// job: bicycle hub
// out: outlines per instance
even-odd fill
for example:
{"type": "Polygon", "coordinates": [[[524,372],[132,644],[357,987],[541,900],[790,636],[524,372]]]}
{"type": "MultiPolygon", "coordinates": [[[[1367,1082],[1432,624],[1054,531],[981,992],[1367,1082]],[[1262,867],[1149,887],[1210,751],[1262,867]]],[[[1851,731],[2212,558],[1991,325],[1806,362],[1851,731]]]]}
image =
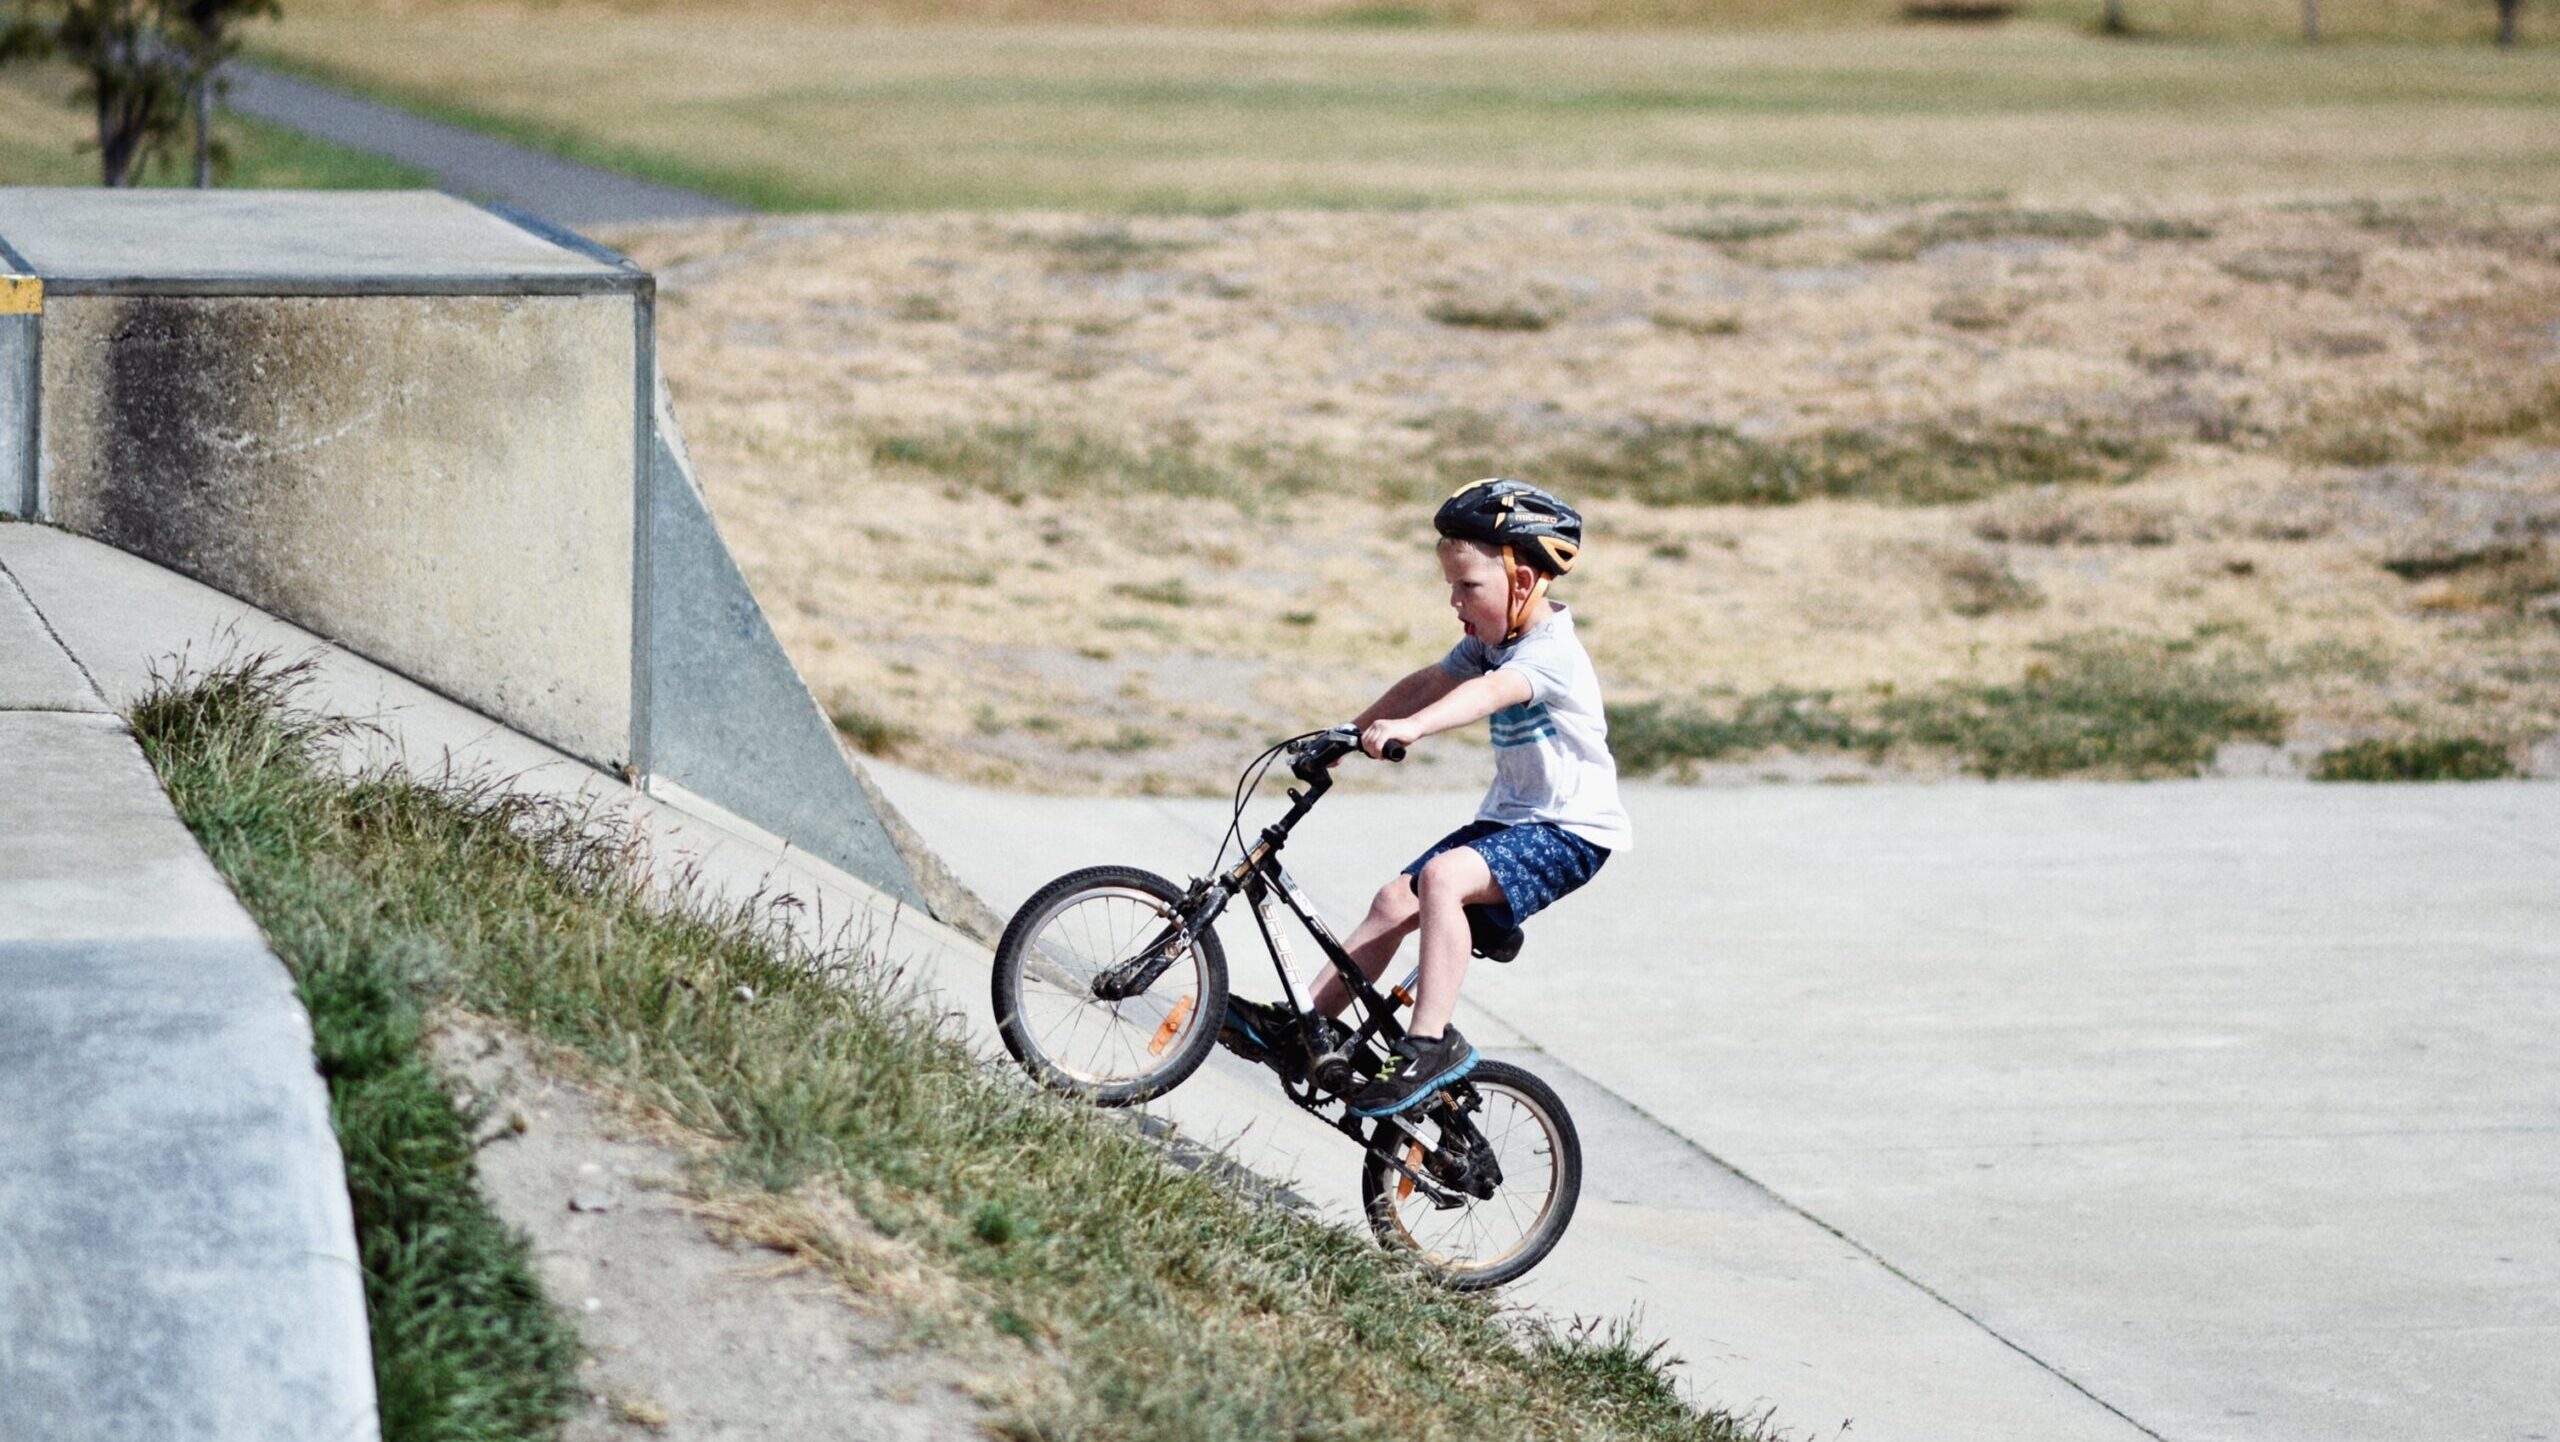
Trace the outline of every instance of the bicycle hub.
{"type": "Polygon", "coordinates": [[[1337,1050],[1324,1053],[1315,1058],[1310,1069],[1310,1078],[1317,1087],[1330,1094],[1343,1095],[1351,1091],[1360,1080],[1346,1051],[1337,1050]]]}

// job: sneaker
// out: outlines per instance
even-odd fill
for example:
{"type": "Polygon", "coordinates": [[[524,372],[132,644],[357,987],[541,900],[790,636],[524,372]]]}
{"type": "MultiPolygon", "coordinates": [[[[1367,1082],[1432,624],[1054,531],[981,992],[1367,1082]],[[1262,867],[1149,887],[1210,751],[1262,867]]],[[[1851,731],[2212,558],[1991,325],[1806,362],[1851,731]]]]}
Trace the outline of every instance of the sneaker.
{"type": "MultiPolygon", "coordinates": [[[[1312,1061],[1297,1014],[1279,1005],[1232,998],[1217,1040],[1231,1051],[1249,1061],[1270,1066],[1288,1076],[1302,1076],[1312,1061]]],[[[1336,1044],[1350,1033],[1339,1021],[1326,1018],[1322,1023],[1328,1038],[1336,1044]]]]}
{"type": "Polygon", "coordinates": [[[1375,1080],[1348,1096],[1350,1114],[1362,1117],[1380,1117],[1403,1112],[1447,1085],[1464,1077],[1474,1069],[1478,1060],[1476,1051],[1452,1025],[1437,1039],[1421,1040],[1408,1036],[1397,1040],[1375,1080]]]}

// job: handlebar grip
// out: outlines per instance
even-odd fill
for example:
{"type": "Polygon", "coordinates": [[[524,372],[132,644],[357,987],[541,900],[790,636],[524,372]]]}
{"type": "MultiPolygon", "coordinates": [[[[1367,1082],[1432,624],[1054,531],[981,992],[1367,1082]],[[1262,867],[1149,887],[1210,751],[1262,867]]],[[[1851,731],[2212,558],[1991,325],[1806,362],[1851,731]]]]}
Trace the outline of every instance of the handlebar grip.
{"type": "Polygon", "coordinates": [[[1405,758],[1408,751],[1405,743],[1398,741],[1390,741],[1382,747],[1383,758],[1390,762],[1401,763],[1405,758]]]}

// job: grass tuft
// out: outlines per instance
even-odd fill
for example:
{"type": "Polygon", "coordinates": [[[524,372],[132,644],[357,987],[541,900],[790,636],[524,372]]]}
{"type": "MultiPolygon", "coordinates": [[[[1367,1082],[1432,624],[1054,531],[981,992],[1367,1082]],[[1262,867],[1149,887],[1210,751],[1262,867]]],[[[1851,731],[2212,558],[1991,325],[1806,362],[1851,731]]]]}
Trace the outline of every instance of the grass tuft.
{"type": "Polygon", "coordinates": [[[1869,500],[1904,506],[1965,503],[2023,486],[2121,483],[2136,478],[2166,458],[2167,446],[2155,439],[2086,426],[2051,428],[2010,423],[1955,425],[1935,423],[1900,429],[1836,427],[1788,439],[1760,439],[1712,423],[1637,423],[1555,444],[1541,462],[1545,473],[1570,477],[1585,494],[1622,496],[1657,506],[1782,505],[1818,498],[1869,500]]]}
{"type": "Polygon", "coordinates": [[[2488,780],[2516,776],[2520,772],[2506,746],[2477,737],[2422,737],[2397,740],[2366,740],[2322,752],[2312,771],[2313,780],[2335,782],[2412,782],[2488,780]]]}
{"type": "Polygon", "coordinates": [[[1891,732],[1861,724],[1836,707],[1832,692],[1781,688],[1744,698],[1722,712],[1650,702],[1617,704],[1607,707],[1610,749],[1619,766],[1629,775],[1642,775],[1687,763],[1743,757],[1772,750],[1881,752],[1895,740],[1891,732]]]}
{"type": "Polygon", "coordinates": [[[1134,447],[1080,428],[1019,422],[879,434],[869,442],[874,463],[924,472],[968,490],[985,492],[1019,506],[1031,499],[1085,496],[1167,496],[1224,500],[1250,512],[1271,499],[1313,494],[1330,482],[1321,455],[1291,447],[1239,446],[1215,453],[1197,445],[1166,442],[1134,447]]]}
{"type": "MultiPolygon", "coordinates": [[[[866,949],[808,944],[788,897],[727,906],[648,874],[638,839],[609,818],[510,793],[497,781],[426,778],[398,769],[342,778],[320,760],[333,726],[291,710],[292,670],[256,669],[161,685],[134,718],[180,812],[246,904],[306,977],[342,964],[371,988],[313,1011],[386,1018],[449,998],[581,1057],[604,1080],[710,1141],[717,1184],[769,1196],[778,1216],[814,1197],[839,1197],[895,1252],[898,1275],[930,1274],[925,1335],[1019,1339],[1037,1379],[992,1430],[1049,1442],[1356,1437],[1653,1438],[1729,1442],[1753,1431],[1679,1404],[1665,1357],[1621,1328],[1600,1336],[1527,1323],[1488,1298],[1450,1293],[1369,1239],[1246,1197],[1174,1164],[1133,1129],[990,1071],[866,949]]],[[[552,1383],[497,1372],[482,1389],[494,1404],[551,1406],[552,1383]]],[[[798,1238],[813,1259],[860,1283],[859,1248],[798,1238]]],[[[502,1367],[566,1352],[489,1329],[502,1367]]],[[[439,1155],[447,1178],[467,1177],[467,1150],[439,1155]]],[[[393,1435],[538,1436],[533,1422],[516,1431],[393,1435]]]]}
{"type": "Polygon", "coordinates": [[[1699,220],[1664,226],[1665,233],[1722,249],[1727,249],[1794,233],[1802,228],[1804,220],[1797,216],[1773,214],[1718,214],[1699,220]]]}
{"type": "Polygon", "coordinates": [[[2286,718],[2263,694],[2263,677],[2236,661],[2205,656],[2198,640],[2165,641],[2103,630],[2040,644],[2043,656],[2012,684],[1957,683],[1886,701],[1881,714],[1910,741],[1951,751],[1982,777],[2088,775],[2136,778],[2194,775],[2205,766],[2221,742],[2238,739],[2281,741],[2286,718]]]}
{"type": "Polygon", "coordinates": [[[1538,332],[1548,328],[1556,318],[1548,310],[1517,301],[1449,299],[1433,302],[1425,308],[1425,314],[1431,320],[1450,327],[1506,332],[1538,332]]]}
{"type": "Polygon", "coordinates": [[[2079,242],[2103,238],[2117,231],[2121,223],[2084,211],[2039,210],[2002,207],[1966,207],[1936,212],[1904,222],[1857,250],[1859,259],[1888,262],[1911,260],[1939,246],[1961,243],[1984,244],[2011,241],[2079,242]]]}
{"type": "Polygon", "coordinates": [[[843,703],[829,710],[829,718],[834,727],[857,749],[869,755],[891,757],[916,740],[918,734],[912,727],[890,720],[851,703],[843,703]]]}
{"type": "Polygon", "coordinates": [[[188,683],[160,681],[134,711],[130,723],[180,814],[256,917],[290,972],[313,1026],[314,1052],[345,1161],[367,1301],[383,1434],[388,1442],[468,1442],[553,1436],[575,1399],[576,1336],[540,1293],[524,1241],[493,1214],[477,1188],[471,1125],[423,1054],[424,1004],[442,982],[445,948],[377,920],[347,893],[331,847],[347,819],[332,815],[347,792],[315,771],[310,758],[352,728],[298,714],[285,704],[311,667],[261,661],[188,683]]]}

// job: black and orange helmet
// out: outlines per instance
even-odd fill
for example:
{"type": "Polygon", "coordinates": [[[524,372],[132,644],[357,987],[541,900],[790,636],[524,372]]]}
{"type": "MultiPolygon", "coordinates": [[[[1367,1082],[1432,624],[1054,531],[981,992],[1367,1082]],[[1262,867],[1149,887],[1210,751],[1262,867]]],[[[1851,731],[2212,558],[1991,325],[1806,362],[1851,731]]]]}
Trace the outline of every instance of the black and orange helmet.
{"type": "Polygon", "coordinates": [[[1460,487],[1440,507],[1435,517],[1435,528],[1444,536],[1472,540],[1507,549],[1519,562],[1550,577],[1566,574],[1574,565],[1582,544],[1582,518],[1571,506],[1542,489],[1508,478],[1487,478],[1460,487]]]}

